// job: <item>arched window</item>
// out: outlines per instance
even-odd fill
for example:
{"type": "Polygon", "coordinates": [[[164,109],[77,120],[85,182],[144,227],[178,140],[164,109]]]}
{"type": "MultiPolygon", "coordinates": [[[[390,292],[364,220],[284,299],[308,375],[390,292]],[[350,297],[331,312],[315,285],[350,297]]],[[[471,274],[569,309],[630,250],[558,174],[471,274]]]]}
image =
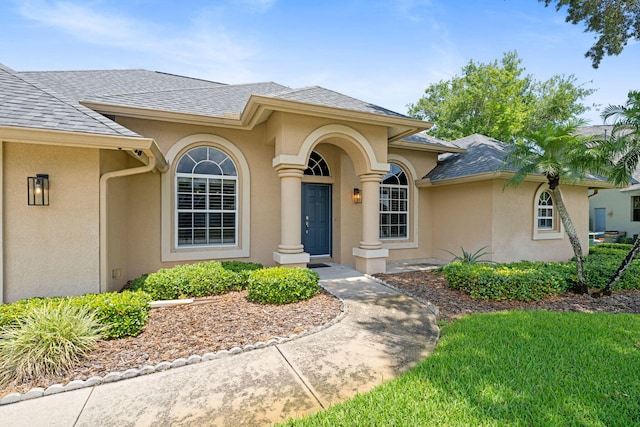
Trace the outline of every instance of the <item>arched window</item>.
{"type": "Polygon", "coordinates": [[[323,157],[315,151],[312,151],[308,163],[308,168],[304,171],[304,175],[317,176],[330,177],[330,171],[327,163],[323,157]]]}
{"type": "Polygon", "coordinates": [[[231,158],[221,150],[212,147],[200,146],[188,151],[180,157],[176,170],[176,241],[178,247],[236,245],[238,234],[238,183],[236,166],[231,158]]]}
{"type": "Polygon", "coordinates": [[[555,230],[554,205],[552,195],[548,191],[544,191],[538,196],[537,209],[537,226],[538,230],[555,230]]]}
{"type": "Polygon", "coordinates": [[[380,239],[404,239],[408,238],[408,195],[409,191],[407,175],[397,164],[391,163],[390,171],[383,177],[380,187],[380,239]]]}

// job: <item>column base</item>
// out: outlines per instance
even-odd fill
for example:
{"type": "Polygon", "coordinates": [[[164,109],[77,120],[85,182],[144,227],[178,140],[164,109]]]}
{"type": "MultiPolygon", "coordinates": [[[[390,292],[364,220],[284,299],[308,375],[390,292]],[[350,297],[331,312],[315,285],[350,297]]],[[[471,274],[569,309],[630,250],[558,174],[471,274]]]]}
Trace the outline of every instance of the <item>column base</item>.
{"type": "Polygon", "coordinates": [[[310,259],[310,255],[304,252],[292,254],[288,253],[273,252],[273,258],[276,263],[282,266],[289,267],[306,267],[310,259]]]}
{"type": "Polygon", "coordinates": [[[376,250],[357,248],[353,248],[353,254],[355,258],[355,266],[356,270],[362,273],[368,274],[385,273],[386,271],[386,263],[389,253],[388,249],[374,249],[376,250]]]}

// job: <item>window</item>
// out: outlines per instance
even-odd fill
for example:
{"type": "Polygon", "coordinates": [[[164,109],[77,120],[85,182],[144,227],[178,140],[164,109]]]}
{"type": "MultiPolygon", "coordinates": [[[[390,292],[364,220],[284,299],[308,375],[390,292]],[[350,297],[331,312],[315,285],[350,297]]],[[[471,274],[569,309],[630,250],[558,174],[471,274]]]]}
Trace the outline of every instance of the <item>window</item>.
{"type": "Polygon", "coordinates": [[[632,221],[636,222],[640,221],[640,196],[633,196],[631,197],[632,207],[632,221]]]}
{"type": "Polygon", "coordinates": [[[408,189],[409,191],[407,176],[403,170],[397,165],[392,163],[390,170],[383,178],[380,187],[380,202],[379,206],[380,214],[380,239],[406,239],[408,236],[408,189]]]}
{"type": "Polygon", "coordinates": [[[192,149],[187,152],[179,159],[176,170],[176,243],[178,247],[237,245],[238,196],[237,171],[235,164],[227,154],[217,148],[201,146],[192,149]]]}
{"type": "Polygon", "coordinates": [[[317,176],[329,177],[330,173],[328,165],[324,158],[321,155],[314,151],[312,151],[308,163],[308,168],[304,171],[304,175],[317,176]]]}
{"type": "Polygon", "coordinates": [[[537,228],[540,230],[554,230],[554,211],[553,200],[551,195],[548,191],[543,191],[540,195],[538,199],[537,218],[537,228]]]}

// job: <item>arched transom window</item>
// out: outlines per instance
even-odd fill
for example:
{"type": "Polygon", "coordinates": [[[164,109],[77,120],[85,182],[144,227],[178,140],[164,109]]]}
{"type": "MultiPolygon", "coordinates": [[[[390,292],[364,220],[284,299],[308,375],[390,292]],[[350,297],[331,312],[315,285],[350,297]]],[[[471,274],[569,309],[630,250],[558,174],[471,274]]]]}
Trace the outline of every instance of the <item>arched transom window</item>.
{"type": "Polygon", "coordinates": [[[539,194],[537,209],[537,226],[538,230],[552,230],[555,228],[554,219],[554,208],[553,199],[551,195],[548,191],[544,191],[539,194]]]}
{"type": "Polygon", "coordinates": [[[304,175],[330,177],[330,171],[327,163],[321,155],[314,151],[312,151],[308,162],[308,168],[304,171],[304,175]]]}
{"type": "Polygon", "coordinates": [[[380,187],[380,239],[404,239],[408,237],[408,197],[409,189],[407,176],[402,168],[395,164],[391,163],[390,171],[383,177],[380,187]]]}
{"type": "Polygon", "coordinates": [[[237,171],[235,164],[229,156],[217,148],[201,146],[190,150],[180,157],[176,170],[176,243],[178,247],[237,245],[238,192],[237,171]]]}

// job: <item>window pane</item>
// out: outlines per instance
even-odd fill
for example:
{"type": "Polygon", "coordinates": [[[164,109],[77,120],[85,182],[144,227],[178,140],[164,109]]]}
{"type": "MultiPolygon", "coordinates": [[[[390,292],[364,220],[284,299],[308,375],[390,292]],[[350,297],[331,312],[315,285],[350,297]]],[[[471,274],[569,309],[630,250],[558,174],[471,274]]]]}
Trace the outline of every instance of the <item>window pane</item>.
{"type": "Polygon", "coordinates": [[[197,147],[184,154],[178,162],[176,185],[175,205],[176,209],[177,246],[236,244],[237,201],[237,182],[235,178],[223,178],[237,176],[237,171],[234,163],[231,158],[219,149],[211,147],[197,147]]]}

